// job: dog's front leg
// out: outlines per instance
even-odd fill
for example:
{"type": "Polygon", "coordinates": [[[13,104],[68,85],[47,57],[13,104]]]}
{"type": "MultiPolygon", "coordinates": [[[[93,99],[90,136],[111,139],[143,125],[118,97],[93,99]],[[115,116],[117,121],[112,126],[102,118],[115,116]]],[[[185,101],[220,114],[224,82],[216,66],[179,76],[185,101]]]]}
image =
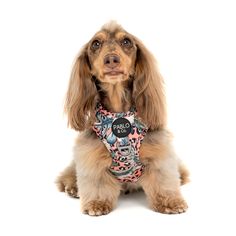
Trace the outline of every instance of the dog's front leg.
{"type": "Polygon", "coordinates": [[[81,208],[83,213],[93,216],[98,216],[107,214],[112,211],[117,201],[118,197],[120,193],[120,186],[117,182],[111,175],[105,172],[101,175],[95,173],[91,176],[79,176],[78,188],[80,189],[81,208]]]}
{"type": "Polygon", "coordinates": [[[74,151],[74,160],[76,172],[77,180],[77,186],[80,192],[80,196],[81,206],[82,212],[91,215],[97,216],[107,214],[113,209],[117,201],[118,197],[120,193],[120,183],[110,174],[108,170],[112,160],[108,151],[103,143],[96,137],[89,135],[85,133],[80,136],[77,141],[74,151]]]}
{"type": "Polygon", "coordinates": [[[187,205],[181,194],[180,189],[180,181],[178,169],[176,161],[174,158],[169,158],[158,162],[157,166],[154,163],[146,168],[145,174],[141,177],[140,182],[146,194],[151,207],[155,211],[163,213],[172,214],[185,212],[187,208],[187,205]]]}

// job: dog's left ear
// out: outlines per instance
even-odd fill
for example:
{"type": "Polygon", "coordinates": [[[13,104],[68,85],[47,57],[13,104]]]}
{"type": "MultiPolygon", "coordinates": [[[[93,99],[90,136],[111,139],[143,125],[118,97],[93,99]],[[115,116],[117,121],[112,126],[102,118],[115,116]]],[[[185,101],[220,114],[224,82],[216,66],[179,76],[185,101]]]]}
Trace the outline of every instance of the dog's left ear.
{"type": "Polygon", "coordinates": [[[148,126],[150,130],[154,130],[165,127],[166,123],[166,106],[164,90],[163,85],[163,80],[156,66],[154,57],[152,55],[141,42],[141,41],[134,37],[136,43],[137,49],[137,53],[135,70],[133,86],[133,100],[137,109],[139,115],[143,121],[148,126]]]}
{"type": "Polygon", "coordinates": [[[65,111],[68,116],[68,124],[74,129],[80,131],[90,128],[94,121],[97,92],[96,86],[91,73],[90,69],[90,65],[87,53],[87,46],[86,44],[76,59],[72,69],[70,80],[67,93],[65,107],[65,111]]]}

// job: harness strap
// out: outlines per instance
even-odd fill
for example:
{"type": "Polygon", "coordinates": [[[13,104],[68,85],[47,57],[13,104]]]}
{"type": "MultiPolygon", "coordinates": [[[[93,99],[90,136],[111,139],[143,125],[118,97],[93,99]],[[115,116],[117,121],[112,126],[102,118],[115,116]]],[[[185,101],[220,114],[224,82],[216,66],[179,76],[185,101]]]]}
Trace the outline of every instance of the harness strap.
{"type": "Polygon", "coordinates": [[[139,157],[139,152],[141,143],[145,136],[148,129],[146,125],[142,123],[138,117],[135,109],[131,108],[129,112],[116,113],[110,112],[103,108],[103,106],[99,103],[96,108],[96,114],[97,122],[94,124],[93,129],[96,133],[99,138],[104,144],[110,153],[112,159],[112,163],[109,169],[112,174],[121,182],[136,182],[142,174],[144,169],[144,165],[140,162],[139,157]]]}

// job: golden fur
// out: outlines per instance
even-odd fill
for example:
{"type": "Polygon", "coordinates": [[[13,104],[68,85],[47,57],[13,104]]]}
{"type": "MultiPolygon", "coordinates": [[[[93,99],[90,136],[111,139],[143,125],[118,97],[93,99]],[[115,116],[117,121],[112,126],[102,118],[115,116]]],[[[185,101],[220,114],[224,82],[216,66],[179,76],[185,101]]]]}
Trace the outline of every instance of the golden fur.
{"type": "Polygon", "coordinates": [[[90,215],[101,215],[109,213],[114,207],[121,191],[142,188],[147,196],[151,208],[156,211],[164,213],[182,213],[188,208],[180,193],[180,185],[188,182],[188,171],[174,153],[171,142],[172,136],[166,129],[166,109],[162,78],[156,67],[154,58],[139,39],[128,33],[120,26],[113,22],[104,26],[84,47],[76,59],[72,71],[66,100],[65,109],[68,115],[68,123],[74,130],[81,131],[74,148],[74,159],[70,166],[65,169],[57,179],[58,190],[67,192],[70,196],[80,197],[82,211],[90,215]],[[108,170],[112,160],[110,154],[91,128],[95,120],[95,106],[99,100],[107,109],[114,112],[121,112],[128,111],[132,105],[136,106],[140,118],[150,128],[140,148],[140,161],[145,164],[145,171],[138,182],[134,184],[120,184],[108,170]]]}

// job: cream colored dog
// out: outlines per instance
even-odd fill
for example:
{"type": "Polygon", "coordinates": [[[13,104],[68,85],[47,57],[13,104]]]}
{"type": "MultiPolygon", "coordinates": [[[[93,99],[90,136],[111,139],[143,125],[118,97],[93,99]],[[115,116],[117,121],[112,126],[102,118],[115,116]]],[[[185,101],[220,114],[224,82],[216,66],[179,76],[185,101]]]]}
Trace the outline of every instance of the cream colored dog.
{"type": "Polygon", "coordinates": [[[59,189],[75,197],[80,197],[82,211],[90,215],[101,215],[109,213],[113,209],[122,190],[127,191],[131,189],[142,188],[146,195],[152,210],[164,213],[181,213],[186,211],[187,205],[180,192],[180,185],[188,182],[188,172],[176,156],[171,143],[171,135],[166,129],[166,112],[165,97],[162,84],[162,78],[156,67],[154,58],[142,43],[135,37],[115,23],[111,22],[103,27],[84,47],[76,59],[72,72],[68,90],[65,109],[68,115],[69,124],[74,130],[81,131],[74,148],[74,159],[70,166],[66,168],[58,178],[57,182],[59,189]],[[133,106],[137,111],[137,118],[149,128],[143,140],[139,150],[138,163],[142,163],[144,170],[140,178],[135,182],[121,182],[109,171],[114,160],[103,142],[99,139],[94,131],[94,125],[97,120],[96,106],[99,103],[113,114],[128,112],[133,106]]]}

